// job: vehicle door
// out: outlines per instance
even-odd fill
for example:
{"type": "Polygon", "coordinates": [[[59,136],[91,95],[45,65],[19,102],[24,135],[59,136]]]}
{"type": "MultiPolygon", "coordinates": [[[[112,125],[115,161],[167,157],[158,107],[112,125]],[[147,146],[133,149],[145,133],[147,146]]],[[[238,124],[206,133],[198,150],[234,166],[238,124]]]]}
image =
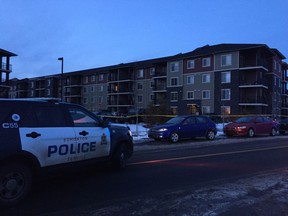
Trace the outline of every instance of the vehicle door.
{"type": "Polygon", "coordinates": [[[256,117],[255,122],[255,131],[257,134],[261,134],[268,133],[268,129],[269,125],[266,125],[268,124],[264,122],[263,117],[259,116],[261,117],[256,117]]]}
{"type": "Polygon", "coordinates": [[[71,139],[75,140],[75,133],[73,127],[68,127],[65,118],[65,114],[61,108],[56,106],[49,107],[45,106],[39,107],[33,107],[33,112],[30,112],[29,117],[31,119],[35,118],[35,122],[30,125],[23,126],[19,124],[19,130],[21,142],[21,147],[23,151],[26,151],[32,154],[37,158],[39,162],[42,167],[70,162],[69,157],[73,147],[68,143],[64,140],[71,139]]]}
{"type": "Polygon", "coordinates": [[[208,128],[208,122],[206,118],[201,116],[197,116],[196,119],[197,130],[196,131],[198,137],[202,137],[206,136],[206,135],[208,128]]]}
{"type": "Polygon", "coordinates": [[[180,134],[181,138],[190,138],[195,137],[196,123],[195,117],[193,116],[186,118],[182,123],[180,130],[180,134]]]}
{"type": "Polygon", "coordinates": [[[95,116],[90,113],[86,110],[82,109],[79,107],[73,107],[68,109],[74,124],[75,138],[74,140],[69,140],[68,144],[75,146],[74,153],[75,151],[75,155],[71,155],[71,160],[77,160],[80,158],[81,160],[107,156],[110,154],[111,141],[110,138],[110,132],[108,128],[99,126],[100,120],[95,116]]]}

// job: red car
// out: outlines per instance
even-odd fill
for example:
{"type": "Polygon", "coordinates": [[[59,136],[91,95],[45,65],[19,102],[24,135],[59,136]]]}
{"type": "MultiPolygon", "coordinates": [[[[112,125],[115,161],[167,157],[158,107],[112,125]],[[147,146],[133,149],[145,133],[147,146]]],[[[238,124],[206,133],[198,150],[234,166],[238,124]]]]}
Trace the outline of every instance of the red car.
{"type": "Polygon", "coordinates": [[[261,116],[245,116],[247,117],[242,117],[236,120],[235,122],[227,124],[224,128],[224,132],[226,136],[245,136],[252,137],[256,135],[265,134],[269,134],[274,137],[277,133],[277,129],[278,127],[277,122],[272,121],[270,118],[261,116]]]}

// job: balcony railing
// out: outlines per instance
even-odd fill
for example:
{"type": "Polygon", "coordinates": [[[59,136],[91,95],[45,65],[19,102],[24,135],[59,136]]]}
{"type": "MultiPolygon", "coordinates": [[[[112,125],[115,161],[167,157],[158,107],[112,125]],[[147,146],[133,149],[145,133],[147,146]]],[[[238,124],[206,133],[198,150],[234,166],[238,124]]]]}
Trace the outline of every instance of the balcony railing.
{"type": "MultiPolygon", "coordinates": [[[[0,66],[1,66],[1,70],[7,70],[7,64],[6,63],[2,63],[0,66]]],[[[10,71],[12,71],[12,66],[10,63],[8,69],[10,71]]]]}

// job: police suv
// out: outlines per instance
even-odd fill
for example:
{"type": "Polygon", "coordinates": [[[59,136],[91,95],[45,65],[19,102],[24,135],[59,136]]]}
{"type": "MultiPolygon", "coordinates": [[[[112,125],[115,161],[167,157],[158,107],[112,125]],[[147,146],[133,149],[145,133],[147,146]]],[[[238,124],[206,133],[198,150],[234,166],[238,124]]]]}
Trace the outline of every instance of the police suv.
{"type": "Polygon", "coordinates": [[[65,166],[88,161],[110,161],[116,168],[124,168],[126,164],[126,160],[133,154],[133,142],[131,130],[124,126],[118,126],[108,125],[93,114],[79,105],[59,102],[51,100],[27,99],[22,100],[12,99],[0,99],[0,187],[0,205],[14,205],[25,197],[30,190],[36,173],[44,168],[53,167],[61,165],[65,166]]]}

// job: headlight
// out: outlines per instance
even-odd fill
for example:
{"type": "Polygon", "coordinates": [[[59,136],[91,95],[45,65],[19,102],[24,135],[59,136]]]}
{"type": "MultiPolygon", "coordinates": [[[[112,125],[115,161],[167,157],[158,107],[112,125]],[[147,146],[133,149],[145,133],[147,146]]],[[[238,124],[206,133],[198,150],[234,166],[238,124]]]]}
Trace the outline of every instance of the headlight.
{"type": "Polygon", "coordinates": [[[247,126],[240,126],[236,128],[242,130],[247,128],[245,127],[247,126]]]}
{"type": "Polygon", "coordinates": [[[157,132],[163,132],[169,130],[166,128],[162,128],[157,130],[159,131],[157,132]]]}
{"type": "Polygon", "coordinates": [[[133,137],[132,132],[131,130],[128,130],[129,135],[132,137],[133,137]]]}

